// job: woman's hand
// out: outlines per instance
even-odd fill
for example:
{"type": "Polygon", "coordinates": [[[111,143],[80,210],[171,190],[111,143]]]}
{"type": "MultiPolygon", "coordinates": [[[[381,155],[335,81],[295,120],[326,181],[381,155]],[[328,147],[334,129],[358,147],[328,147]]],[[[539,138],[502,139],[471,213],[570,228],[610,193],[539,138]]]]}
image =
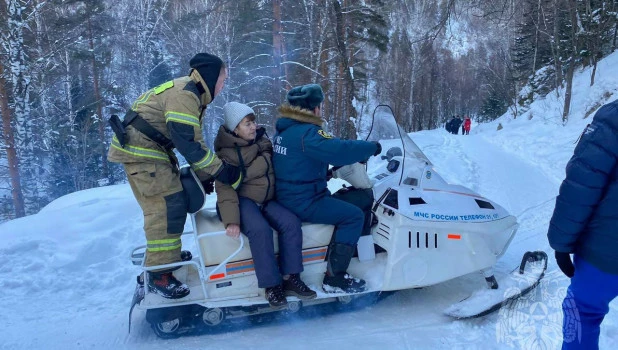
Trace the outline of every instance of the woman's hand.
{"type": "Polygon", "coordinates": [[[237,239],[240,235],[240,229],[239,225],[235,224],[228,224],[228,225],[226,228],[226,235],[233,238],[237,239]]]}

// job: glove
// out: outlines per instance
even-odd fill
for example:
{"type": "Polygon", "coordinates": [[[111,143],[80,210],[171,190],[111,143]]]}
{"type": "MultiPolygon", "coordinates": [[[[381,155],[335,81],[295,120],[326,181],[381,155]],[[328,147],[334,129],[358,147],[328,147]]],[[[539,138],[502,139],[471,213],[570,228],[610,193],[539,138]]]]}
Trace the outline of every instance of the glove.
{"type": "Polygon", "coordinates": [[[219,172],[215,177],[219,181],[225,184],[229,185],[234,189],[238,188],[242,182],[242,173],[240,168],[231,165],[225,162],[224,161],[222,167],[219,172]]]}
{"type": "Polygon", "coordinates": [[[375,141],[371,143],[374,143],[377,147],[377,148],[373,155],[374,156],[378,156],[382,151],[382,147],[380,143],[376,141],[375,141]]]}
{"type": "Polygon", "coordinates": [[[201,181],[201,183],[206,194],[210,194],[213,193],[214,189],[214,179],[210,179],[210,180],[201,181]]]}
{"type": "Polygon", "coordinates": [[[560,269],[567,277],[571,278],[574,276],[575,270],[574,266],[573,264],[569,253],[565,253],[556,251],[555,254],[556,261],[560,269]]]}

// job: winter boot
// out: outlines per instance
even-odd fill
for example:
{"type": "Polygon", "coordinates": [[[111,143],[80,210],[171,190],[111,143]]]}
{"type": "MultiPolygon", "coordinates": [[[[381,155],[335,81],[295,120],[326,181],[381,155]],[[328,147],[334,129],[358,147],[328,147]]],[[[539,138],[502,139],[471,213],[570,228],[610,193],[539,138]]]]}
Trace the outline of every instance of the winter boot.
{"type": "Polygon", "coordinates": [[[364,280],[353,277],[346,272],[355,250],[355,246],[343,243],[332,242],[329,248],[328,255],[327,270],[323,282],[323,290],[328,293],[356,293],[363,292],[366,288],[366,284],[364,280]]]}
{"type": "Polygon", "coordinates": [[[148,282],[149,292],[153,292],[158,294],[165,298],[172,299],[177,299],[182,298],[189,295],[190,291],[187,285],[184,284],[177,280],[171,272],[167,272],[165,273],[150,273],[150,278],[148,282]]]}
{"type": "Polygon", "coordinates": [[[346,273],[338,274],[334,276],[330,276],[326,274],[323,281],[323,290],[328,293],[358,293],[362,292],[366,290],[366,282],[362,279],[356,278],[346,273]]]}
{"type": "Polygon", "coordinates": [[[309,299],[313,299],[317,297],[317,293],[311,289],[300,279],[300,274],[291,274],[288,280],[283,280],[283,286],[284,292],[286,296],[294,296],[300,299],[306,300],[309,299]]]}
{"type": "Polygon", "coordinates": [[[269,287],[265,289],[265,296],[268,301],[271,308],[278,310],[287,308],[287,300],[284,294],[283,290],[282,285],[277,285],[273,287],[269,287]]]}

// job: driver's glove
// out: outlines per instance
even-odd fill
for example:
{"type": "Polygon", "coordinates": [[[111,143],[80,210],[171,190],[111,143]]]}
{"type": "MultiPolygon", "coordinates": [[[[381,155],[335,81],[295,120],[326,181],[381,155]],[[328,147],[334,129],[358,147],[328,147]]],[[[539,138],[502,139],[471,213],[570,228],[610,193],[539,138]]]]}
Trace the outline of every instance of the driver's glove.
{"type": "Polygon", "coordinates": [[[374,152],[373,156],[378,156],[382,151],[382,147],[380,143],[376,141],[371,142],[374,143],[376,146],[377,147],[375,152],[374,152]]]}

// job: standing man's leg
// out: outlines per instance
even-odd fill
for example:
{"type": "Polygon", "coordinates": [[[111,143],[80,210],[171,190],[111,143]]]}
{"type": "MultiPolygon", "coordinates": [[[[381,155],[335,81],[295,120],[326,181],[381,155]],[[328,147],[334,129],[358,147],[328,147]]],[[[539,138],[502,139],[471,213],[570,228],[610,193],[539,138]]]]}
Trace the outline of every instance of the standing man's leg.
{"type": "MultiPolygon", "coordinates": [[[[125,171],[132,190],[144,214],[144,228],[147,244],[145,267],[174,263],[181,261],[181,237],[187,215],[184,194],[178,176],[172,169],[171,165],[144,163],[130,163],[125,165],[125,171]]],[[[151,271],[149,282],[151,289],[164,297],[174,299],[183,297],[189,294],[189,290],[187,286],[179,282],[171,273],[174,269],[173,267],[151,271]]]]}
{"type": "Polygon", "coordinates": [[[563,344],[562,349],[574,349],[591,350],[598,349],[600,326],[605,316],[609,311],[609,304],[618,294],[618,276],[601,271],[581,258],[575,256],[575,274],[572,279],[562,306],[564,314],[563,325],[563,344]]]}

